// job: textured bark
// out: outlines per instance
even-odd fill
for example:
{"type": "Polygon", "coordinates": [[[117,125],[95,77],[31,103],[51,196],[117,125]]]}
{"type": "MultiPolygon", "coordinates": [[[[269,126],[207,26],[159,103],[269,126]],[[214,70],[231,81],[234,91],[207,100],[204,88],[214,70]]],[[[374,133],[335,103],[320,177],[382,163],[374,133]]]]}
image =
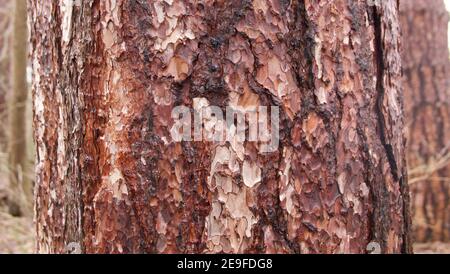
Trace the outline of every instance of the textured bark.
{"type": "Polygon", "coordinates": [[[11,76],[12,92],[8,105],[9,110],[8,145],[8,164],[10,175],[10,188],[12,192],[10,200],[10,212],[14,215],[31,214],[32,210],[32,202],[33,196],[31,183],[25,174],[27,163],[26,136],[26,122],[25,118],[26,112],[26,105],[28,90],[28,86],[26,77],[27,65],[27,42],[28,38],[27,23],[27,0],[16,0],[14,7],[12,45],[12,72],[11,76]]]}
{"type": "Polygon", "coordinates": [[[410,252],[408,191],[405,167],[397,1],[385,0],[378,6],[369,5],[367,1],[340,0],[332,1],[171,1],[80,1],[52,1],[31,1],[34,86],[35,135],[37,146],[36,217],[38,252],[59,253],[78,248],[84,253],[103,253],[365,253],[369,242],[378,242],[385,253],[410,252]],[[262,154],[258,142],[172,142],[170,130],[174,122],[171,118],[172,107],[184,105],[197,109],[208,104],[223,107],[279,106],[281,110],[280,147],[277,152],[262,154]]]}
{"type": "Polygon", "coordinates": [[[401,21],[404,37],[403,45],[404,73],[405,111],[409,130],[408,147],[408,159],[410,168],[414,233],[417,241],[450,241],[450,235],[450,120],[450,65],[447,35],[449,17],[442,0],[412,0],[410,1],[402,1],[401,10],[401,21]]]}

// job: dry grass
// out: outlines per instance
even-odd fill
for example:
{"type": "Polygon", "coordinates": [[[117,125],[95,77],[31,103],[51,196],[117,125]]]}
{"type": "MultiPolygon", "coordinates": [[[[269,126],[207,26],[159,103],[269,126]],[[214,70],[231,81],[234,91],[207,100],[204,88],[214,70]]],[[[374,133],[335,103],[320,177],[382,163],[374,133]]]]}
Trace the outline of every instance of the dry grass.
{"type": "Polygon", "coordinates": [[[33,253],[34,247],[34,235],[32,221],[30,218],[16,218],[3,211],[0,211],[0,254],[12,254],[33,253]]]}
{"type": "Polygon", "coordinates": [[[414,252],[417,254],[450,254],[450,243],[446,243],[437,242],[433,243],[416,243],[414,246],[414,252]]]}
{"type": "Polygon", "coordinates": [[[6,199],[7,200],[6,184],[2,177],[0,177],[0,254],[32,253],[34,249],[34,233],[33,222],[31,218],[16,218],[7,213],[6,199]]]}
{"type": "Polygon", "coordinates": [[[414,167],[413,167],[408,170],[409,180],[409,184],[412,184],[429,180],[436,180],[446,182],[450,182],[450,178],[444,177],[436,177],[436,173],[441,170],[447,168],[450,164],[450,145],[448,145],[444,148],[443,148],[439,154],[429,159],[428,163],[414,167]]]}

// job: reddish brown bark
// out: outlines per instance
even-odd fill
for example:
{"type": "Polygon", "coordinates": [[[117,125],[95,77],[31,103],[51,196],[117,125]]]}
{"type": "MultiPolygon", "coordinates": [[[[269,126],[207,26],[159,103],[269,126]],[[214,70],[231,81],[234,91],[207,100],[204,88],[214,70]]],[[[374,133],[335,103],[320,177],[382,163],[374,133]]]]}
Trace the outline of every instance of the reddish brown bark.
{"type": "Polygon", "coordinates": [[[369,242],[377,242],[385,253],[410,252],[408,191],[405,166],[401,90],[401,71],[396,1],[384,1],[378,6],[370,6],[367,1],[234,1],[82,1],[80,6],[70,6],[71,1],[55,1],[31,4],[34,81],[35,134],[37,146],[36,219],[39,252],[60,253],[77,246],[86,253],[237,253],[365,253],[369,242]],[[281,114],[281,142],[278,152],[262,154],[258,143],[251,142],[173,142],[170,135],[172,107],[183,105],[198,108],[202,103],[222,107],[279,106],[281,114]]]}
{"type": "Polygon", "coordinates": [[[408,159],[410,168],[414,233],[417,241],[450,241],[450,186],[449,182],[450,174],[450,77],[450,65],[447,35],[449,17],[442,0],[412,0],[410,1],[402,1],[401,10],[401,22],[404,36],[403,45],[404,73],[405,110],[409,129],[408,148],[408,159]]]}

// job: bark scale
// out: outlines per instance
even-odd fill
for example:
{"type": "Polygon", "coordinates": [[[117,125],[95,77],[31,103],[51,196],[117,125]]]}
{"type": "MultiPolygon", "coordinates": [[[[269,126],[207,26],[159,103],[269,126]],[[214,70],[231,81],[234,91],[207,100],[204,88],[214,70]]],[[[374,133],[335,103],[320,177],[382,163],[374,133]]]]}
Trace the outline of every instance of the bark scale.
{"type": "Polygon", "coordinates": [[[383,1],[377,6],[365,1],[338,0],[334,1],[170,1],[55,1],[31,2],[34,83],[33,87],[35,135],[37,147],[36,218],[38,252],[62,253],[74,248],[89,253],[365,253],[369,242],[377,242],[385,253],[410,252],[408,187],[405,167],[401,85],[400,38],[397,1],[383,1]],[[174,122],[170,115],[173,107],[183,105],[198,109],[207,104],[222,107],[280,106],[280,149],[273,153],[260,153],[260,142],[173,142],[169,132],[174,122]]]}
{"type": "Polygon", "coordinates": [[[420,241],[450,241],[450,108],[450,63],[448,47],[448,25],[449,15],[442,0],[415,0],[413,1],[402,1],[400,18],[404,36],[403,42],[405,109],[407,125],[409,130],[408,139],[408,160],[410,168],[410,177],[412,197],[412,209],[415,240],[420,241]]]}

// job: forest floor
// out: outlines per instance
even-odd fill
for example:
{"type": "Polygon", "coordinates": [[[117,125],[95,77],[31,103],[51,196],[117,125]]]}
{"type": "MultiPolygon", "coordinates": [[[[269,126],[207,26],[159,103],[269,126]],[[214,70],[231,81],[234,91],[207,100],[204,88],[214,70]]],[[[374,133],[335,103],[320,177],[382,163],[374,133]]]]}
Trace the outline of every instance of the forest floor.
{"type": "MultiPolygon", "coordinates": [[[[0,181],[0,254],[33,253],[34,249],[34,231],[33,220],[30,218],[17,218],[10,215],[7,210],[6,203],[6,195],[0,181]]],[[[424,244],[415,244],[414,249],[415,253],[428,254],[432,254],[441,253],[450,254],[450,243],[445,244],[443,243],[426,243],[424,244]]]]}
{"type": "Polygon", "coordinates": [[[415,254],[450,254],[450,243],[447,243],[436,242],[432,243],[416,243],[414,246],[414,250],[415,254]]]}
{"type": "Polygon", "coordinates": [[[0,254],[32,253],[34,249],[34,241],[33,222],[32,218],[18,218],[11,216],[8,212],[6,202],[7,204],[7,198],[5,188],[0,181],[0,254]]]}

